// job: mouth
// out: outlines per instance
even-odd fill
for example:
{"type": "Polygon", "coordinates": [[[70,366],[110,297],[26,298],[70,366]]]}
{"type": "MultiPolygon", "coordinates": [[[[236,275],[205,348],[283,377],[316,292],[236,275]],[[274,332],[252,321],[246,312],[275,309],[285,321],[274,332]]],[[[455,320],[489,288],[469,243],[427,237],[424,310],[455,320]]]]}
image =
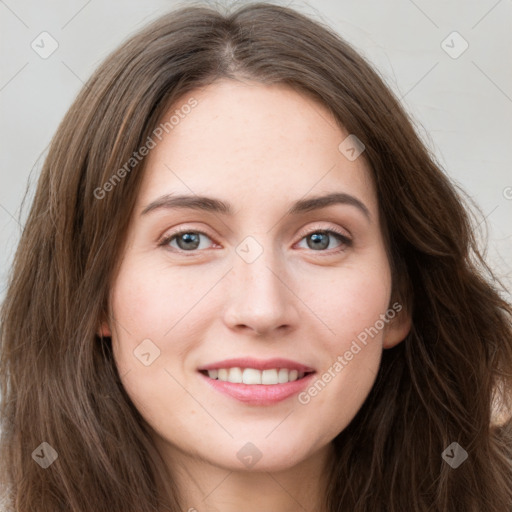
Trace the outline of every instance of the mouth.
{"type": "Polygon", "coordinates": [[[299,393],[312,383],[316,372],[303,366],[300,370],[279,367],[262,369],[237,366],[239,367],[227,367],[204,369],[197,370],[200,377],[210,388],[218,392],[236,400],[244,405],[259,406],[268,406],[276,404],[299,393]]]}

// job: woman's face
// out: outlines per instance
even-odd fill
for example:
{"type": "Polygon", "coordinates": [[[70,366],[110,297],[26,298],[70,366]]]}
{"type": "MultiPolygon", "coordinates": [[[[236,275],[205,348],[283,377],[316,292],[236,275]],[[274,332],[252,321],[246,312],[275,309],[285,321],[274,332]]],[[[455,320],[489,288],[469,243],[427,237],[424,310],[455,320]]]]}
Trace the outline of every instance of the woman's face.
{"type": "Polygon", "coordinates": [[[377,199],[368,168],[349,135],[341,132],[326,108],[287,87],[223,80],[186,97],[175,105],[163,123],[178,109],[179,119],[150,152],[120,268],[111,292],[111,319],[101,325],[103,335],[112,335],[114,353],[124,387],[164,450],[189,455],[230,470],[250,469],[273,470],[291,467],[321,451],[348,425],[369,393],[378,371],[382,349],[402,341],[410,325],[390,302],[390,269],[379,221],[377,199]],[[235,383],[216,381],[201,370],[206,367],[218,369],[210,374],[235,383]],[[337,201],[307,201],[338,193],[337,201]],[[182,107],[193,97],[194,108],[182,107]]]}

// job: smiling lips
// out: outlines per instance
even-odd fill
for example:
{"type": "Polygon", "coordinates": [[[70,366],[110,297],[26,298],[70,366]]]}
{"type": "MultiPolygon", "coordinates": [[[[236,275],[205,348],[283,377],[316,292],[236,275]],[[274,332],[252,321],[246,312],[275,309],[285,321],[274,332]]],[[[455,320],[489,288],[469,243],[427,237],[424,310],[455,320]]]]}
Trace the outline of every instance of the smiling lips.
{"type": "Polygon", "coordinates": [[[314,369],[297,362],[280,358],[265,360],[258,360],[251,358],[240,358],[221,361],[201,367],[199,371],[207,381],[210,386],[241,401],[255,405],[269,405],[282,400],[298,392],[306,386],[315,372],[314,369]]]}

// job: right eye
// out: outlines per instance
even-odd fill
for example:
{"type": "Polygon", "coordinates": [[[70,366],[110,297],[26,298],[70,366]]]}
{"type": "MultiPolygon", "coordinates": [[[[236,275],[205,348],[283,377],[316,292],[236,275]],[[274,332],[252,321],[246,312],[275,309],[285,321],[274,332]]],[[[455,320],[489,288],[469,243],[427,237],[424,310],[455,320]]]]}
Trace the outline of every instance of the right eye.
{"type": "MultiPolygon", "coordinates": [[[[182,230],[166,235],[162,240],[159,245],[180,252],[180,251],[187,252],[198,252],[195,250],[201,247],[201,236],[205,237],[211,241],[210,237],[201,231],[185,230],[182,230]],[[177,247],[171,244],[176,241],[177,247]]],[[[205,250],[205,247],[200,248],[205,250]]]]}

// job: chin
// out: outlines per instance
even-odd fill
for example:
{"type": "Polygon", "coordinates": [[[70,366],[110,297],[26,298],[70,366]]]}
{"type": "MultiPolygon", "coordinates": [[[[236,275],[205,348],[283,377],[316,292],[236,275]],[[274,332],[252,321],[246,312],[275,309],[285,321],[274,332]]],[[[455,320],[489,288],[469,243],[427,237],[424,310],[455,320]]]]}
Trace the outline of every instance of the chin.
{"type": "Polygon", "coordinates": [[[304,443],[297,443],[285,445],[285,441],[278,438],[271,440],[262,438],[261,441],[256,440],[250,441],[232,443],[235,445],[233,449],[226,447],[222,453],[212,457],[212,453],[208,454],[211,463],[231,471],[264,472],[277,472],[287,470],[299,464],[310,455],[305,449],[304,443]]]}

